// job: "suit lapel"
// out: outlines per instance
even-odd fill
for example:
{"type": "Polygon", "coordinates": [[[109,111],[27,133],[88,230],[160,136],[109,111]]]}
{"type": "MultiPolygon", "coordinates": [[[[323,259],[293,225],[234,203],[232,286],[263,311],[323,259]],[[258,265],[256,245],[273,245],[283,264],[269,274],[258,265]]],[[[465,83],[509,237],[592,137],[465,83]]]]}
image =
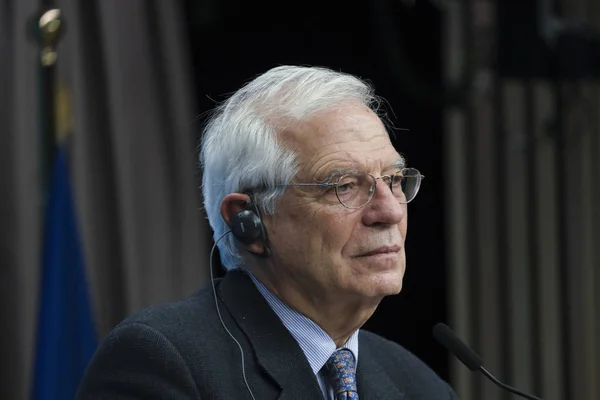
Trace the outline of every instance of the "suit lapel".
{"type": "Polygon", "coordinates": [[[399,389],[373,355],[369,351],[366,340],[361,340],[362,334],[359,338],[359,351],[357,369],[357,381],[359,400],[398,400],[405,399],[404,395],[399,389]]]}
{"type": "Polygon", "coordinates": [[[280,389],[279,400],[293,400],[318,399],[323,397],[317,380],[302,350],[296,341],[256,288],[247,273],[239,270],[232,270],[227,273],[219,286],[219,296],[224,303],[239,327],[244,332],[252,346],[254,353],[259,364],[270,377],[276,382],[280,389]]]}

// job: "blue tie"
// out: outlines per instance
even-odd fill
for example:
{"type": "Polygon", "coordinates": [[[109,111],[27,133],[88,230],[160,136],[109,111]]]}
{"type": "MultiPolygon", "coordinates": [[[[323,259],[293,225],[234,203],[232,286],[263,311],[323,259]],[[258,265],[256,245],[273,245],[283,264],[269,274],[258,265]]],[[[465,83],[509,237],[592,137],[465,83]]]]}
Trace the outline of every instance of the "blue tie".
{"type": "Polygon", "coordinates": [[[326,363],[324,367],[326,374],[329,378],[334,390],[334,400],[358,400],[357,386],[355,373],[355,363],[354,356],[350,350],[344,349],[340,349],[333,353],[329,360],[326,363]]]}

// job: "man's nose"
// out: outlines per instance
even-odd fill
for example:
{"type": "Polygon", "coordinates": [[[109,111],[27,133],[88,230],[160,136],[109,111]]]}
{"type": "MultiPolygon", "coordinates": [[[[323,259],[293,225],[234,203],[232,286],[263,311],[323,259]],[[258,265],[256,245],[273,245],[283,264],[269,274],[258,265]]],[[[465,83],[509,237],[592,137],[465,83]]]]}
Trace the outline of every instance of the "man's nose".
{"type": "Polygon", "coordinates": [[[393,225],[397,224],[405,218],[407,209],[406,204],[401,204],[397,197],[393,194],[389,185],[383,179],[378,179],[375,188],[372,200],[366,205],[367,209],[363,216],[363,222],[367,225],[371,225],[379,223],[393,225]]]}

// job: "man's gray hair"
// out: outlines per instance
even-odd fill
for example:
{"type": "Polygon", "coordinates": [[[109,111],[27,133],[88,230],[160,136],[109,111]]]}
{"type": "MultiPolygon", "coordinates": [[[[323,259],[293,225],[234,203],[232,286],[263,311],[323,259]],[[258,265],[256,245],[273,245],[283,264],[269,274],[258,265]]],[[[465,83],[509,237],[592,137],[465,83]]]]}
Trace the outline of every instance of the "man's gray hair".
{"type": "MultiPolygon", "coordinates": [[[[289,183],[296,174],[298,169],[296,152],[282,145],[281,128],[291,122],[304,120],[317,113],[351,102],[358,102],[377,112],[379,101],[370,85],[354,76],[318,67],[280,66],[268,71],[248,83],[215,109],[203,132],[200,156],[200,164],[203,170],[202,189],[205,210],[216,241],[229,230],[220,213],[221,202],[227,194],[262,188],[254,197],[257,207],[265,214],[272,215],[285,190],[281,185],[289,183]]],[[[232,235],[228,235],[218,243],[222,264],[229,269],[244,267],[243,250],[232,235]]]]}

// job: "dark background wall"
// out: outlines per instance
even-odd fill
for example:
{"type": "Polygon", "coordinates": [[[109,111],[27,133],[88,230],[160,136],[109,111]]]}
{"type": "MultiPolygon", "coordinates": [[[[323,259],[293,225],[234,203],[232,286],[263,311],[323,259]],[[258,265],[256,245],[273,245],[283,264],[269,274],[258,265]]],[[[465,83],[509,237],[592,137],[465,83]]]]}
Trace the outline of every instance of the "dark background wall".
{"type": "Polygon", "coordinates": [[[440,105],[427,103],[415,96],[402,81],[419,82],[433,89],[439,88],[441,79],[440,14],[429,2],[416,2],[414,6],[398,1],[367,1],[352,6],[340,1],[309,1],[290,3],[269,1],[255,2],[228,0],[217,3],[195,0],[187,0],[189,31],[191,38],[197,97],[200,112],[207,111],[248,80],[274,66],[284,64],[295,64],[324,66],[359,76],[372,82],[378,94],[387,100],[389,117],[395,128],[394,143],[398,151],[406,155],[410,166],[418,168],[426,177],[420,194],[409,207],[410,222],[407,243],[407,271],[401,295],[385,299],[376,313],[365,327],[410,349],[444,377],[448,378],[447,354],[431,337],[431,328],[437,322],[446,320],[446,285],[443,206],[442,109],[440,105]],[[415,73],[414,78],[405,74],[406,65],[415,73]],[[401,65],[391,55],[396,55],[407,64],[401,65]],[[384,32],[386,26],[392,31],[384,32]]]}

